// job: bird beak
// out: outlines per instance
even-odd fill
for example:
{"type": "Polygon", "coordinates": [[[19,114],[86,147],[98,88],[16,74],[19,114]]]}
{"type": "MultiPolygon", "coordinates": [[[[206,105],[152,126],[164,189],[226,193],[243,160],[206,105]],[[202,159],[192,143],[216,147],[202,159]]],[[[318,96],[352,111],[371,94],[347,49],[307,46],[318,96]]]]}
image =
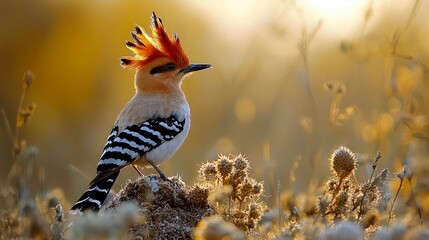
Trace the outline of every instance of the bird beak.
{"type": "Polygon", "coordinates": [[[213,66],[209,64],[190,64],[189,66],[184,68],[179,71],[179,73],[185,74],[196,71],[202,70],[207,68],[211,68],[213,66]]]}

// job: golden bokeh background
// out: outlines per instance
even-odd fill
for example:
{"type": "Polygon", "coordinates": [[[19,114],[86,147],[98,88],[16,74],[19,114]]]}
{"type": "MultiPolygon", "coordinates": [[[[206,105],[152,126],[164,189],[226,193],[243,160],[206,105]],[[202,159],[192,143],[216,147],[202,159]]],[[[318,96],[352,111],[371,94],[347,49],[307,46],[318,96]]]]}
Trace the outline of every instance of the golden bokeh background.
{"type": "MultiPolygon", "coordinates": [[[[22,75],[28,69],[34,73],[35,79],[28,93],[26,103],[36,103],[37,107],[30,123],[22,128],[21,135],[29,146],[36,146],[38,151],[34,166],[34,192],[40,187],[40,169],[44,169],[46,188],[62,188],[68,200],[73,201],[85,190],[90,178],[94,176],[99,155],[118,112],[133,94],[133,72],[120,68],[118,57],[130,54],[124,44],[135,24],[148,28],[152,10],[161,17],[168,33],[177,32],[192,63],[212,63],[215,68],[196,73],[184,81],[183,87],[192,110],[192,125],[190,133],[182,148],[162,168],[167,175],[180,174],[186,182],[194,182],[200,162],[215,159],[217,155],[242,153],[250,159],[254,177],[265,182],[267,200],[273,202],[279,180],[282,190],[293,187],[295,191],[306,188],[310,180],[326,177],[329,170],[327,158],[336,147],[345,145],[355,152],[361,161],[371,160],[379,150],[383,155],[379,168],[388,167],[392,171],[399,171],[405,163],[415,172],[418,183],[428,183],[429,96],[429,29],[427,25],[428,1],[315,1],[311,0],[233,1],[229,0],[211,1],[188,0],[184,1],[106,1],[0,0],[0,108],[4,108],[10,122],[14,123],[17,108],[22,89],[22,75]],[[291,169],[295,169],[295,184],[291,185],[291,169]],[[86,178],[72,170],[72,166],[81,171],[86,178]]],[[[5,182],[13,162],[11,154],[12,145],[2,124],[0,131],[0,185],[5,182]]],[[[115,185],[116,189],[128,179],[136,179],[136,174],[132,168],[123,171],[115,185]]],[[[357,175],[358,180],[367,179],[367,166],[362,163],[357,175]]],[[[147,169],[146,174],[155,172],[147,169]]]]}

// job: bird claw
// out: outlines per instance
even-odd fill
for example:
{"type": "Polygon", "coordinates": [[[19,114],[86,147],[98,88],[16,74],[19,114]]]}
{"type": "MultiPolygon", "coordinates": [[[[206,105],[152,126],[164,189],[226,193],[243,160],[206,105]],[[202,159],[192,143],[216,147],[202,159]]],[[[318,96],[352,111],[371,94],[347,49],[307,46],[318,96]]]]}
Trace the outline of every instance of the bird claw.
{"type": "Polygon", "coordinates": [[[173,183],[173,181],[165,176],[165,175],[160,173],[160,177],[163,181],[167,181],[171,183],[173,183]]]}

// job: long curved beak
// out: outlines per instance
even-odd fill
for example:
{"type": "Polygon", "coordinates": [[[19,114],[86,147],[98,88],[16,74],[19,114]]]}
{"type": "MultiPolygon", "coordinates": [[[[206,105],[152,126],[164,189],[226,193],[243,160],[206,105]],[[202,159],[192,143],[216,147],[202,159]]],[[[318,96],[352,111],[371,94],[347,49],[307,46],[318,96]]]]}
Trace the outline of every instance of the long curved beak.
{"type": "Polygon", "coordinates": [[[210,68],[213,66],[209,64],[190,64],[189,66],[184,68],[179,71],[179,73],[186,74],[192,72],[193,72],[205,69],[210,68]]]}

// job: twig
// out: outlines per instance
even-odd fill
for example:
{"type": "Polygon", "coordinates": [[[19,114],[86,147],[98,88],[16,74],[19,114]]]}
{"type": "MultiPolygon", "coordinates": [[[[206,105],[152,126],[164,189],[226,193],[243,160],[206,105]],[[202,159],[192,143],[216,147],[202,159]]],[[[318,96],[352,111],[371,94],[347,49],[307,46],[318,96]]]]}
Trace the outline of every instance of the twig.
{"type": "Polygon", "coordinates": [[[406,24],[403,29],[402,34],[406,32],[408,30],[409,26],[417,14],[418,9],[420,4],[420,0],[415,0],[412,11],[411,12],[407,20],[406,24]]]}
{"type": "Polygon", "coordinates": [[[339,106],[342,98],[342,94],[337,94],[335,93],[333,100],[332,100],[329,112],[329,119],[330,127],[333,127],[334,122],[338,119],[337,118],[339,111],[339,106]]]}
{"type": "Polygon", "coordinates": [[[12,144],[14,143],[14,135],[11,128],[8,120],[4,109],[2,108],[0,111],[3,121],[5,128],[10,139],[12,144]]]}
{"type": "Polygon", "coordinates": [[[412,184],[412,176],[408,178],[407,178],[410,185],[410,189],[411,197],[414,201],[414,203],[416,207],[417,211],[419,215],[419,221],[421,226],[423,226],[423,222],[421,210],[415,198],[415,195],[414,190],[412,184]]]}
{"type": "Polygon", "coordinates": [[[323,23],[320,19],[317,24],[312,30],[309,34],[307,31],[307,29],[305,25],[302,26],[302,31],[301,38],[299,41],[299,49],[303,62],[306,75],[306,79],[305,77],[306,83],[307,93],[314,107],[315,103],[314,96],[312,91],[312,87],[309,70],[309,62],[308,58],[309,52],[309,48],[312,41],[322,27],[323,23]]]}
{"type": "Polygon", "coordinates": [[[23,87],[24,89],[21,95],[20,103],[19,103],[17,111],[15,126],[15,143],[18,144],[19,144],[19,129],[22,127],[23,123],[22,115],[23,109],[24,104],[26,95],[33,80],[33,74],[29,71],[27,71],[24,75],[24,82],[23,87]]]}
{"type": "Polygon", "coordinates": [[[403,182],[404,179],[406,175],[406,168],[404,167],[402,172],[398,174],[397,175],[398,178],[400,178],[400,184],[398,189],[396,193],[390,209],[387,224],[388,229],[390,224],[390,223],[393,212],[394,206],[395,203],[401,189],[403,182]]]}
{"type": "Polygon", "coordinates": [[[407,60],[417,64],[418,65],[423,69],[425,70],[423,71],[429,72],[429,67],[422,62],[418,59],[417,59],[414,57],[410,55],[403,54],[397,53],[395,51],[394,56],[395,56],[399,58],[407,60]]]}
{"type": "Polygon", "coordinates": [[[87,174],[86,174],[82,171],[72,164],[68,164],[67,167],[68,170],[74,174],[89,181],[91,180],[88,176],[87,174]]]}
{"type": "Polygon", "coordinates": [[[278,224],[280,228],[282,225],[282,216],[281,199],[281,193],[280,188],[281,188],[280,184],[280,180],[278,180],[277,192],[278,198],[278,213],[279,215],[278,224]]]}

